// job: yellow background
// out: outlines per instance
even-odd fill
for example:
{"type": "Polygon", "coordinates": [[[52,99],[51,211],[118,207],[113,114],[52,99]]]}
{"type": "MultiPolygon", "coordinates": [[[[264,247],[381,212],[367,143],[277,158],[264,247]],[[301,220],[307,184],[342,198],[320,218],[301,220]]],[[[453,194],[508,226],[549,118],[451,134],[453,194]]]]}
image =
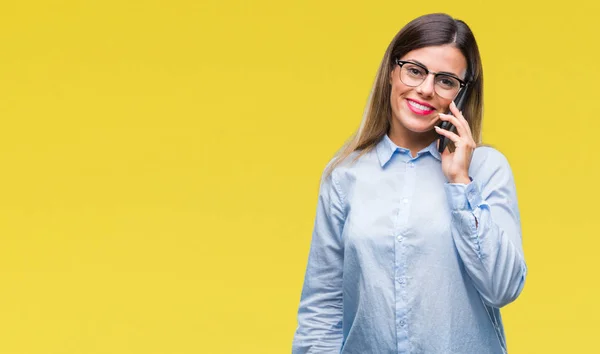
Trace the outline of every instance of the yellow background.
{"type": "Polygon", "coordinates": [[[506,154],[513,168],[518,192],[529,277],[520,299],[503,309],[510,353],[599,353],[600,314],[598,193],[598,89],[600,82],[597,29],[599,2],[576,0],[556,4],[510,0],[501,2],[465,1],[182,1],[65,0],[61,1],[2,1],[0,12],[0,354],[99,353],[289,353],[315,212],[318,182],[327,160],[357,127],[379,62],[391,38],[410,19],[429,12],[447,12],[466,21],[475,33],[482,54],[485,76],[484,140],[506,154]]]}

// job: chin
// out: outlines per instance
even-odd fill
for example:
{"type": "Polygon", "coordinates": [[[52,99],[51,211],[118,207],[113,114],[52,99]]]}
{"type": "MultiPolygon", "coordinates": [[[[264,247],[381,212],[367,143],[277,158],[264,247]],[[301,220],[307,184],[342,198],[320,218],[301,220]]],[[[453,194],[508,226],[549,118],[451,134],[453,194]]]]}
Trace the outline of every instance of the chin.
{"type": "Polygon", "coordinates": [[[417,133],[426,133],[432,131],[436,121],[433,117],[415,117],[410,114],[407,114],[403,112],[400,114],[404,114],[403,118],[395,118],[398,123],[406,129],[412,132],[417,133]]]}
{"type": "Polygon", "coordinates": [[[433,127],[429,125],[425,127],[420,126],[418,127],[406,127],[408,130],[414,133],[428,133],[432,131],[433,129],[433,127]]]}

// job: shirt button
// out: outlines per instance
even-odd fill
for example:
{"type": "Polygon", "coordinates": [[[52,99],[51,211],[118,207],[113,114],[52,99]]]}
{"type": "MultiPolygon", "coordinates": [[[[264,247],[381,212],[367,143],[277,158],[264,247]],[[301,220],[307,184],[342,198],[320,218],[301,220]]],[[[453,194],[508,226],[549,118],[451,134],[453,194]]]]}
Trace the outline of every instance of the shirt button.
{"type": "Polygon", "coordinates": [[[406,321],[405,320],[401,320],[400,323],[400,324],[403,328],[406,324],[406,321]]]}
{"type": "Polygon", "coordinates": [[[409,165],[409,167],[413,168],[415,165],[413,162],[411,162],[407,165],[409,165]]]}
{"type": "Polygon", "coordinates": [[[398,283],[402,285],[406,284],[405,283],[405,282],[404,278],[400,278],[399,280],[398,278],[398,283]]]}
{"type": "Polygon", "coordinates": [[[397,238],[398,241],[401,241],[402,240],[402,236],[400,235],[398,235],[397,238]]]}
{"type": "Polygon", "coordinates": [[[408,198],[404,198],[403,201],[404,204],[408,204],[409,201],[408,198]]]}

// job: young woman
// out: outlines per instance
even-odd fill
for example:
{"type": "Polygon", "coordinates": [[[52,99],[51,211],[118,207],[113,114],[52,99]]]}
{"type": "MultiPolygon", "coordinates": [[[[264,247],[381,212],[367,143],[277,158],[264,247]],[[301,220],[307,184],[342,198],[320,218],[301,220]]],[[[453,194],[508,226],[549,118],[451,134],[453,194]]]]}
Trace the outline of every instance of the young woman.
{"type": "Polygon", "coordinates": [[[517,298],[523,289],[527,271],[522,248],[520,218],[513,175],[507,159],[495,149],[480,145],[482,120],[482,66],[475,38],[466,23],[444,14],[430,14],[415,19],[402,28],[389,45],[379,68],[362,123],[354,137],[327,166],[321,180],[316,217],[298,315],[298,325],[293,342],[293,353],[377,353],[458,353],[463,354],[506,353],[506,341],[499,309],[517,298]],[[452,102],[461,92],[466,96],[461,112],[452,102]],[[451,142],[441,155],[438,150],[440,137],[445,137],[451,142]],[[437,126],[447,121],[457,129],[452,131],[437,126]]]}

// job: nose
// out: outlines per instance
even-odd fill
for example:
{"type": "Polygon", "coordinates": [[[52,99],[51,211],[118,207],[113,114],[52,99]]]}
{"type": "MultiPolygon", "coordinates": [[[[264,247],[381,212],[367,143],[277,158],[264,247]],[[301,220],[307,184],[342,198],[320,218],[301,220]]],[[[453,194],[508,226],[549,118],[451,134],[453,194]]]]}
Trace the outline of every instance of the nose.
{"type": "Polygon", "coordinates": [[[434,85],[435,83],[434,75],[430,73],[425,79],[416,89],[417,92],[425,97],[431,97],[434,95],[435,89],[434,85]]]}

